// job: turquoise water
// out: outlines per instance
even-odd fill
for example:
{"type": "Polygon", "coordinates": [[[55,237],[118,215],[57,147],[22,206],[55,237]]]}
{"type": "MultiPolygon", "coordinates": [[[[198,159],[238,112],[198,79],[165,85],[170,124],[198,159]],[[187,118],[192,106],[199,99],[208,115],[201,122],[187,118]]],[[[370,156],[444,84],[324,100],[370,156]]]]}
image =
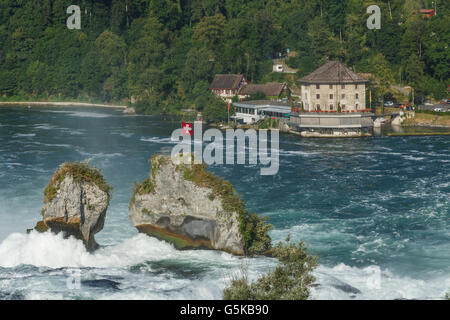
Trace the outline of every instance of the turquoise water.
{"type": "MultiPolygon", "coordinates": [[[[153,153],[170,153],[173,144],[169,134],[181,124],[146,116],[123,116],[119,111],[99,109],[1,108],[0,117],[0,299],[192,299],[220,299],[222,290],[232,275],[246,265],[252,280],[276,264],[271,258],[242,259],[221,252],[205,251],[177,251],[171,245],[137,233],[128,219],[128,206],[133,182],[143,180],[149,171],[148,160],[153,153]],[[80,241],[50,234],[24,233],[39,220],[42,203],[42,191],[60,162],[86,159],[100,167],[114,190],[104,230],[95,237],[103,247],[94,254],[88,254],[80,241]],[[66,285],[71,272],[80,272],[81,288],[72,290],[66,285]]],[[[270,233],[274,241],[282,240],[290,233],[291,239],[304,241],[311,252],[319,256],[320,267],[316,271],[318,286],[312,290],[312,299],[441,299],[450,286],[450,137],[380,137],[360,139],[303,139],[295,136],[280,135],[280,170],[277,176],[259,176],[259,166],[210,166],[212,171],[233,183],[251,211],[269,217],[275,229],[270,233]]]]}

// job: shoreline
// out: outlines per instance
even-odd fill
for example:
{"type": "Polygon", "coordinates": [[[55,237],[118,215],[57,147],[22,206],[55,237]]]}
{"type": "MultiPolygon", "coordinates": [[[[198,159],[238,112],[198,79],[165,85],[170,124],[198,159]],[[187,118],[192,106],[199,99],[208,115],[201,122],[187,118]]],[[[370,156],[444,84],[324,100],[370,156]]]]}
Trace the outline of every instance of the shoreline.
{"type": "Polygon", "coordinates": [[[93,107],[100,108],[121,109],[125,110],[129,107],[126,106],[113,105],[97,104],[92,103],[74,102],[4,102],[0,101],[0,107],[12,107],[16,106],[17,107],[40,106],[66,107],[93,107]]]}

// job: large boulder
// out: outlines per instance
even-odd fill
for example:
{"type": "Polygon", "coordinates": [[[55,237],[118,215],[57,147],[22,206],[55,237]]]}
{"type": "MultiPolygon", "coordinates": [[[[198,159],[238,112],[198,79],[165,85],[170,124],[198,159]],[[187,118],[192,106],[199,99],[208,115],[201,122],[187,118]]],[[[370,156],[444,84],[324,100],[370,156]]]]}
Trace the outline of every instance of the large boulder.
{"type": "Polygon", "coordinates": [[[244,204],[230,183],[217,177],[206,171],[206,166],[192,163],[184,164],[175,164],[169,156],[155,155],[151,158],[152,168],[150,175],[140,184],[135,184],[133,195],[129,205],[131,221],[138,231],[172,243],[179,249],[212,249],[225,251],[236,255],[257,254],[267,251],[270,247],[270,238],[266,233],[271,229],[271,225],[266,224],[256,214],[248,214],[244,208],[244,204]]]}
{"type": "Polygon", "coordinates": [[[103,229],[107,209],[109,204],[111,188],[105,181],[99,169],[89,167],[87,163],[76,163],[64,163],[54,174],[44,192],[44,206],[42,210],[43,220],[38,223],[35,229],[39,231],[45,231],[47,228],[56,233],[63,232],[66,237],[72,236],[83,241],[88,251],[92,251],[98,248],[94,235],[103,229]]]}

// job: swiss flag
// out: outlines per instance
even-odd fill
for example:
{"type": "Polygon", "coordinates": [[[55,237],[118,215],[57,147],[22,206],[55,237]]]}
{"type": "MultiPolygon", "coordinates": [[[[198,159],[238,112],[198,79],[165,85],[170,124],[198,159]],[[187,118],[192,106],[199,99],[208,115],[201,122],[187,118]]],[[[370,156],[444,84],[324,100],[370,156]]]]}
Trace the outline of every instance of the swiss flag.
{"type": "Polygon", "coordinates": [[[229,111],[231,107],[230,104],[231,103],[228,103],[228,109],[229,111]]]}
{"type": "Polygon", "coordinates": [[[182,131],[183,135],[191,135],[192,137],[193,133],[193,129],[192,127],[193,125],[189,123],[183,122],[182,123],[182,131]]]}

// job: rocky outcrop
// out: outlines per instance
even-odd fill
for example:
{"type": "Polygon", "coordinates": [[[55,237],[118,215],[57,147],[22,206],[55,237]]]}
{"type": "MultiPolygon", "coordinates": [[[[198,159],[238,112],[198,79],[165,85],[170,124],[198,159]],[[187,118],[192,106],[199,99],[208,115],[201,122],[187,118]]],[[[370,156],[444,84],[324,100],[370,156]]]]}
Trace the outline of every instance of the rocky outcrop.
{"type": "Polygon", "coordinates": [[[136,111],[134,107],[128,107],[123,110],[123,114],[131,115],[135,115],[136,113],[136,111]]]}
{"type": "Polygon", "coordinates": [[[98,248],[94,235],[103,229],[106,213],[109,203],[111,188],[106,182],[98,169],[89,167],[86,163],[77,163],[65,163],[58,169],[50,181],[44,192],[44,206],[42,210],[43,220],[39,222],[35,228],[38,231],[46,231],[47,228],[56,233],[63,232],[66,237],[72,236],[83,241],[88,250],[92,251],[98,248]]]}
{"type": "Polygon", "coordinates": [[[206,166],[195,164],[174,164],[169,156],[155,155],[151,158],[152,168],[150,175],[140,184],[136,184],[130,204],[130,217],[134,226],[141,232],[172,243],[179,249],[207,248],[224,251],[238,255],[261,253],[270,247],[270,238],[266,235],[272,226],[266,224],[254,214],[249,215],[245,209],[243,203],[230,183],[221,179],[206,171],[206,166]]]}
{"type": "Polygon", "coordinates": [[[405,120],[405,119],[404,115],[400,114],[402,115],[397,116],[391,121],[391,125],[394,126],[398,126],[402,125],[402,124],[405,120]]]}

